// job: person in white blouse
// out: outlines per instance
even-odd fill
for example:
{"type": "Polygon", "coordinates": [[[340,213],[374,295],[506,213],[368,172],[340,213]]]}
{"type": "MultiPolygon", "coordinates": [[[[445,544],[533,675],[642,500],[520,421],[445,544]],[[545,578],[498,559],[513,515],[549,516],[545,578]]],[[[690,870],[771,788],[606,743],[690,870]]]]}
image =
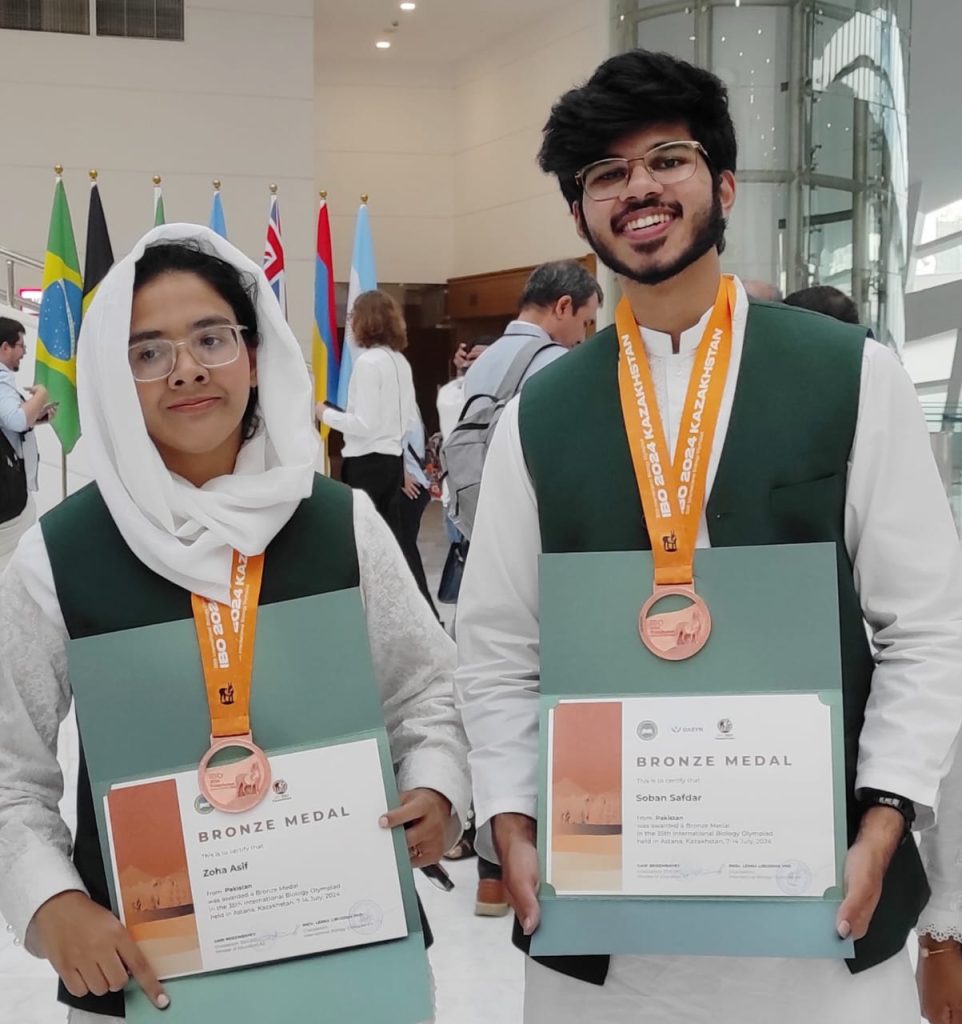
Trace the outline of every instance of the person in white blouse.
{"type": "MultiPolygon", "coordinates": [[[[837,932],[856,939],[854,960],[625,955],[526,959],[524,1024],[628,1024],[768,1024],[775,1016],[783,1024],[917,1024],[918,1003],[905,941],[924,900],[925,883],[907,827],[932,825],[962,719],[962,554],[914,388],[893,354],[855,328],[788,306],[750,302],[737,278],[731,322],[731,361],[720,404],[696,546],[834,541],[839,555],[839,612],[848,659],[843,674],[847,716],[855,709],[846,737],[849,849],[837,932]],[[751,428],[778,418],[790,397],[794,411],[779,442],[818,461],[831,442],[831,477],[786,465],[770,437],[763,453],[751,428]],[[833,409],[847,428],[820,438],[817,423],[833,409]],[[864,634],[863,618],[873,632],[874,661],[864,634]]],[[[537,831],[539,746],[539,556],[542,551],[599,551],[648,545],[619,402],[619,336],[612,327],[542,372],[504,410],[486,461],[474,535],[458,604],[456,692],[470,743],[479,851],[499,858],[518,923],[514,941],[523,948],[539,924],[537,831]]],[[[556,102],[545,130],[540,166],[557,177],[579,234],[618,276],[647,355],[670,452],[674,450],[697,351],[719,294],[725,226],[735,207],[736,142],[724,85],[714,75],[668,56],[637,50],[611,58],[588,81],[556,102]]]]}
{"type": "Polygon", "coordinates": [[[359,295],[350,313],[353,335],[361,351],[354,364],[349,384],[347,410],[341,411],[325,403],[318,404],[317,414],[319,421],[343,434],[344,442],[341,478],[343,482],[368,494],[400,543],[403,539],[400,505],[404,483],[402,452],[404,435],[419,421],[411,368],[402,353],[407,346],[407,333],[401,308],[391,296],[379,289],[359,295]]]}
{"type": "Polygon", "coordinates": [[[76,843],[57,809],[64,787],[57,759],[57,731],[73,700],[65,647],[82,608],[91,632],[111,632],[146,591],[166,594],[167,608],[189,619],[193,593],[226,604],[233,554],[265,555],[264,603],[290,591],[286,578],[316,547],[349,568],[330,571],[324,559],[312,563],[305,584],[308,594],[359,586],[378,689],[401,793],[400,805],[379,822],[383,828],[405,824],[412,866],[434,864],[457,838],[470,801],[463,730],[453,705],[454,647],[419,594],[396,543],[367,496],[314,473],[320,439],[312,425],[311,385],[303,358],[260,267],[206,227],[180,224],[155,228],[104,278],[82,326],[78,366],[81,423],[95,482],[71,497],[26,534],[0,584],[0,913],[29,951],[50,961],[62,980],[60,999],[71,1006],[69,1024],[119,1024],[130,974],[161,1010],[171,1001],[126,929],[109,909],[90,786],[81,772],[76,843]],[[107,595],[116,581],[87,570],[107,562],[135,575],[139,593],[107,595]],[[78,577],[66,537],[85,547],[86,571],[78,577]],[[49,521],[60,524],[59,542],[50,543],[49,521]]]}

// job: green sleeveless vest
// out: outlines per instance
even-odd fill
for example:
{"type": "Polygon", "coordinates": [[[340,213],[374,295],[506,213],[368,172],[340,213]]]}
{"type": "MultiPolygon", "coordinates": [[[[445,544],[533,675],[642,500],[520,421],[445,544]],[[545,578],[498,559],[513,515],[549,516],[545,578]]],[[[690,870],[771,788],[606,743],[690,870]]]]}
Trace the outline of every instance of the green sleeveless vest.
{"type": "MultiPolygon", "coordinates": [[[[837,554],[849,842],[854,841],[861,815],[854,794],[859,739],[874,666],[844,538],[847,465],[855,435],[866,330],[781,304],[751,302],[730,424],[705,514],[713,547],[834,542],[837,554]]],[[[537,495],[542,546],[545,552],[649,550],[650,545],[622,418],[617,377],[618,339],[613,326],[534,376],[521,393],[519,417],[523,454],[537,495]]],[[[867,936],[856,944],[854,959],[847,963],[854,974],[899,953],[928,898],[928,887],[915,843],[908,839],[898,850],[886,876],[882,897],[867,936]]],[[[545,964],[597,983],[604,982],[607,957],[590,957],[545,964]]]]}
{"type": "MultiPolygon", "coordinates": [[[[70,637],[76,639],[193,617],[189,592],[152,572],[131,552],[113,521],[96,485],[92,483],[41,518],[41,526],[63,617],[70,637]]],[[[267,604],[352,588],[359,585],[359,571],[353,524],[353,498],[349,488],[317,474],[311,496],[300,503],[291,519],[267,548],[260,603],[267,604]]],[[[77,806],[77,831],[72,859],[93,900],[109,909],[110,901],[81,737],[77,806]]],[[[124,1017],[124,993],[76,998],[60,983],[58,997],[62,1003],[97,1014],[124,1017]]]]}

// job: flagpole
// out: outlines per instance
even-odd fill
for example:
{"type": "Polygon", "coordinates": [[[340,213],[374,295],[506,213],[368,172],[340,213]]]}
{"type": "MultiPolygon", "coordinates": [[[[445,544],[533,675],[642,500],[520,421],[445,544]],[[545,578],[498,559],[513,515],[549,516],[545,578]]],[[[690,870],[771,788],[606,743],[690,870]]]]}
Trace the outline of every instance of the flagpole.
{"type": "MultiPolygon", "coordinates": [[[[325,433],[323,426],[319,424],[324,458],[324,475],[331,478],[331,464],[329,446],[329,438],[330,434],[329,430],[325,433]]],[[[319,196],[322,204],[326,203],[329,192],[325,189],[319,191],[319,196]]]]}
{"type": "Polygon", "coordinates": [[[62,448],[61,451],[62,456],[61,467],[62,500],[67,499],[67,454],[62,448]]]}

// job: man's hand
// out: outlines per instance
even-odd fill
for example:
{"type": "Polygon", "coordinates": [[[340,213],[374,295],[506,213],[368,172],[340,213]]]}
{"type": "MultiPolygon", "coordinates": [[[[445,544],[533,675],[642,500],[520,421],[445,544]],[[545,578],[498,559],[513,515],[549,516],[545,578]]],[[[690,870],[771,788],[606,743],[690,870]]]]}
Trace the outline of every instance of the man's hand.
{"type": "Polygon", "coordinates": [[[25,389],[31,396],[23,402],[21,407],[25,415],[28,428],[32,428],[39,420],[49,402],[49,395],[46,388],[40,385],[36,385],[25,389]]]}
{"type": "Polygon", "coordinates": [[[536,842],[536,822],[528,816],[513,813],[496,814],[492,820],[492,833],[495,847],[501,864],[503,881],[508,899],[521,924],[524,934],[530,936],[537,928],[540,922],[540,909],[537,897],[540,884],[540,873],[536,842]]]}
{"type": "Polygon", "coordinates": [[[837,914],[837,932],[843,938],[862,939],[867,932],[881,895],[883,879],[893,856],[905,833],[905,820],[899,812],[889,807],[875,806],[868,809],[863,816],[857,838],[847,854],[844,874],[845,896],[837,914]]]}
{"type": "Polygon", "coordinates": [[[405,470],[404,473],[404,480],[402,488],[403,493],[410,499],[413,500],[417,498],[421,491],[421,487],[413,477],[405,470]]]}
{"type": "Polygon", "coordinates": [[[478,345],[473,347],[467,352],[465,344],[460,344],[452,360],[459,375],[463,374],[478,357],[486,350],[486,346],[478,345]]]}
{"type": "Polygon", "coordinates": [[[115,916],[78,891],[66,891],[53,897],[41,906],[32,919],[27,932],[27,947],[50,962],[72,995],[79,998],[91,994],[98,996],[123,990],[132,975],[156,1007],[166,1010],[170,1001],[157,977],[127,930],[115,916]]]}
{"type": "Polygon", "coordinates": [[[383,828],[393,828],[403,824],[406,830],[406,840],[411,860],[412,867],[419,868],[438,863],[453,842],[448,834],[452,808],[449,800],[434,789],[420,788],[400,793],[400,807],[390,811],[379,819],[379,825],[383,828]]]}
{"type": "Polygon", "coordinates": [[[960,1024],[962,1020],[962,949],[954,940],[936,941],[927,936],[922,936],[919,944],[936,954],[924,957],[920,954],[917,970],[917,979],[922,1015],[932,1024],[960,1024]]]}

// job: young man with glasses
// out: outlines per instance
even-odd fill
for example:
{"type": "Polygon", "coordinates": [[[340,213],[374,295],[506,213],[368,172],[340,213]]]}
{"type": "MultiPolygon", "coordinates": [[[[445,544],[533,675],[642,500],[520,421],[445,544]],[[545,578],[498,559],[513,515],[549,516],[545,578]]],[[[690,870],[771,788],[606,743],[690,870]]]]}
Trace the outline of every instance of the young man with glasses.
{"type": "Polygon", "coordinates": [[[720,272],[726,222],[735,205],[736,142],[725,87],[714,75],[663,54],[635,51],[607,60],[586,84],[558,100],[545,127],[540,166],[557,177],[579,233],[619,278],[624,298],[616,324],[536,377],[503,415],[488,458],[458,617],[459,668],[456,685],[472,753],[479,849],[496,850],[519,925],[514,936],[523,949],[539,923],[537,851],[539,635],[538,556],[543,553],[650,549],[649,530],[660,514],[633,460],[631,369],[647,363],[649,400],[657,409],[672,465],[690,385],[713,369],[715,432],[704,453],[705,491],[689,535],[695,548],[834,541],[839,555],[839,616],[846,729],[846,776],[849,847],[836,932],[856,939],[854,960],[619,955],[526,960],[525,1024],[644,1022],[648,1024],[780,1024],[915,1023],[919,1009],[904,943],[928,893],[914,843],[905,837],[911,821],[929,822],[962,718],[958,665],[962,659],[962,557],[913,388],[892,354],[853,327],[780,305],[749,301],[740,282],[720,272]],[[706,361],[717,339],[724,339],[727,371],[706,361]],[[864,634],[863,618],[873,629],[878,664],[864,634]]]}
{"type": "Polygon", "coordinates": [[[33,429],[36,424],[48,420],[52,412],[47,391],[41,385],[21,390],[15,381],[25,352],[25,330],[23,324],[11,318],[0,316],[0,433],[0,532],[0,571],[6,566],[21,536],[36,520],[36,511],[32,495],[36,491],[39,459],[33,429]]]}

